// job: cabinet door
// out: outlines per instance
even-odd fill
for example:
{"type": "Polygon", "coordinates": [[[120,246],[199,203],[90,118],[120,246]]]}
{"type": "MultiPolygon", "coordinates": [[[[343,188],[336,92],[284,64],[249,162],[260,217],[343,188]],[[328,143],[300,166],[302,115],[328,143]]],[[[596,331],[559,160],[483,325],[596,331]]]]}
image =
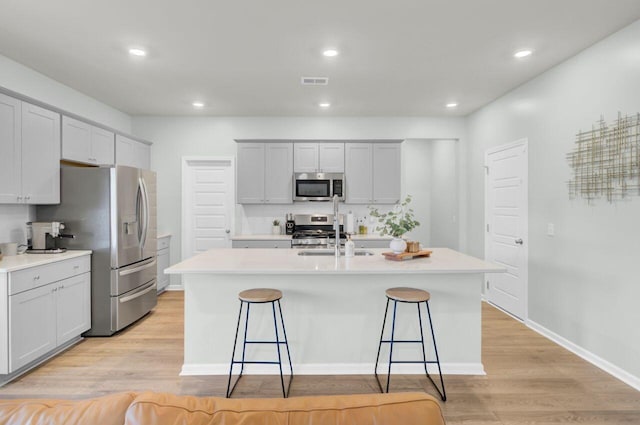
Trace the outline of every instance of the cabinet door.
{"type": "Polygon", "coordinates": [[[345,177],[346,183],[345,187],[346,197],[346,203],[359,204],[367,204],[372,202],[372,143],[345,143],[345,177]]]}
{"type": "Polygon", "coordinates": [[[81,275],[66,279],[53,284],[56,288],[57,305],[56,318],[56,335],[57,345],[60,345],[78,336],[91,327],[91,316],[90,307],[91,303],[90,292],[90,273],[86,273],[81,275]]]}
{"type": "Polygon", "coordinates": [[[265,203],[280,204],[289,204],[293,202],[293,148],[292,143],[266,143],[265,148],[265,203]]]}
{"type": "Polygon", "coordinates": [[[0,203],[14,203],[21,202],[21,101],[0,93],[0,203]]]}
{"type": "Polygon", "coordinates": [[[62,159],[74,161],[85,162],[92,163],[91,158],[91,125],[63,115],[62,120],[62,159]]]}
{"type": "Polygon", "coordinates": [[[170,253],[169,249],[164,249],[157,252],[157,292],[159,293],[165,290],[169,284],[170,276],[164,273],[164,270],[170,266],[170,253]]]}
{"type": "Polygon", "coordinates": [[[31,204],[56,204],[60,202],[60,154],[61,150],[60,137],[60,114],[23,102],[22,110],[22,191],[25,202],[31,204]]]}
{"type": "Polygon", "coordinates": [[[241,204],[259,204],[264,202],[265,196],[265,186],[264,182],[265,170],[265,143],[238,143],[237,148],[237,202],[241,204]]]}
{"type": "Polygon", "coordinates": [[[91,127],[91,152],[90,159],[94,163],[102,165],[114,165],[114,154],[115,150],[114,133],[97,127],[91,127]]]}
{"type": "Polygon", "coordinates": [[[115,161],[116,165],[122,165],[127,166],[136,167],[135,143],[138,143],[133,140],[121,135],[116,135],[115,148],[115,161]]]}
{"type": "Polygon", "coordinates": [[[52,350],[56,348],[56,310],[55,291],[57,284],[53,283],[48,285],[24,292],[9,297],[9,325],[10,371],[12,372],[52,350]]]}
{"type": "Polygon", "coordinates": [[[377,204],[393,204],[399,201],[401,196],[401,145],[397,143],[373,143],[373,202],[377,204]]]}
{"type": "Polygon", "coordinates": [[[342,173],[345,169],[345,158],[344,151],[345,143],[318,143],[318,156],[319,158],[318,167],[321,172],[328,173],[342,173]]]}
{"type": "Polygon", "coordinates": [[[318,143],[294,143],[294,172],[318,172],[318,143]]]}

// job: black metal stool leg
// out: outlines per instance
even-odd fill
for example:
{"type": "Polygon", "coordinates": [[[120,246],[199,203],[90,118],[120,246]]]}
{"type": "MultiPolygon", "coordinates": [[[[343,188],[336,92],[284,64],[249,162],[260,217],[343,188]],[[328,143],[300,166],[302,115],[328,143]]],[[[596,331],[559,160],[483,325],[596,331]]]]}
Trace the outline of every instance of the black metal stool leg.
{"type": "Polygon", "coordinates": [[[282,310],[280,302],[280,300],[277,300],[280,317],[281,321],[284,340],[285,345],[290,368],[290,378],[289,383],[287,387],[287,394],[284,398],[288,397],[293,376],[292,362],[289,349],[285,326],[283,318],[282,310]]]}
{"type": "MultiPolygon", "coordinates": [[[[233,349],[231,358],[230,367],[227,390],[226,391],[226,398],[229,398],[232,390],[230,392],[232,374],[234,362],[236,348],[239,329],[242,313],[243,302],[241,300],[236,330],[233,349]]],[[[234,387],[235,389],[235,384],[234,387]]]]}
{"type": "Polygon", "coordinates": [[[424,365],[425,373],[429,378],[429,375],[427,367],[426,350],[424,340],[423,330],[423,326],[421,316],[420,303],[416,303],[417,305],[419,322],[420,334],[420,341],[422,346],[422,350],[424,365]]]}
{"type": "Polygon", "coordinates": [[[391,334],[389,359],[388,372],[388,373],[386,389],[386,393],[390,392],[389,391],[390,380],[390,376],[392,361],[392,357],[394,341],[395,327],[396,316],[397,306],[397,302],[398,301],[394,300],[394,305],[391,334]]]}
{"type": "Polygon", "coordinates": [[[388,310],[389,304],[389,298],[387,298],[387,301],[383,321],[381,333],[378,350],[375,364],[374,373],[375,376],[381,393],[385,392],[384,391],[380,382],[377,370],[381,348],[383,340],[384,332],[388,310]]]}
{"type": "Polygon", "coordinates": [[[243,342],[242,361],[241,366],[240,377],[242,376],[244,368],[245,362],[245,358],[247,339],[248,330],[249,316],[251,303],[247,303],[246,315],[245,326],[244,337],[243,342]]]}
{"type": "Polygon", "coordinates": [[[429,377],[434,386],[440,395],[442,400],[446,401],[447,398],[440,364],[439,359],[433,325],[430,313],[429,303],[426,300],[425,304],[426,304],[429,321],[434,348],[440,379],[441,384],[442,388],[442,391],[440,391],[433,381],[429,375],[429,377]]]}
{"type": "Polygon", "coordinates": [[[280,343],[277,323],[275,306],[275,302],[272,302],[272,308],[274,324],[275,336],[276,345],[278,357],[278,363],[280,374],[283,397],[286,398],[287,396],[284,385],[284,380],[282,368],[282,363],[280,347],[280,343]]]}

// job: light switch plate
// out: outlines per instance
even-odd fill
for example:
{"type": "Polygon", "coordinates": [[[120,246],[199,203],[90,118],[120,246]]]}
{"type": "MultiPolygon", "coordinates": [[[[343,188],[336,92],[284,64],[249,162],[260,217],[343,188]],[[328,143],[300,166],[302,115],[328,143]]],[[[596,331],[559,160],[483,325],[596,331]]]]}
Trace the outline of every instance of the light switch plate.
{"type": "Polygon", "coordinates": [[[548,223],[547,226],[547,235],[550,236],[554,236],[555,234],[555,227],[553,223],[548,223]]]}

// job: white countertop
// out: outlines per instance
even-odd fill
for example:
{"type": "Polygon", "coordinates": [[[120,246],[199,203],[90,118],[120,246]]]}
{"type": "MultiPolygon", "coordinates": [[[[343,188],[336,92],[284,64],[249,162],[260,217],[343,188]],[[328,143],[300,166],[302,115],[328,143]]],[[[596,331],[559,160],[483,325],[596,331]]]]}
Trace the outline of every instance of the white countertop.
{"type": "MultiPolygon", "coordinates": [[[[291,235],[282,234],[278,235],[270,234],[253,234],[249,235],[236,235],[230,238],[238,241],[247,240],[291,240],[291,235]]],[[[376,234],[368,234],[364,235],[360,234],[355,234],[351,236],[353,241],[360,240],[390,240],[393,238],[390,236],[383,236],[376,234]]]]}
{"type": "Polygon", "coordinates": [[[28,268],[47,264],[91,254],[93,252],[89,250],[69,250],[63,253],[51,254],[24,254],[12,256],[4,256],[0,262],[0,273],[6,273],[28,268]]]}
{"type": "Polygon", "coordinates": [[[158,233],[156,237],[158,239],[167,238],[165,237],[170,237],[173,235],[170,233],[158,233]]]}
{"type": "Polygon", "coordinates": [[[337,274],[432,274],[506,272],[505,268],[461,253],[447,248],[428,248],[433,251],[430,257],[401,261],[386,260],[381,254],[389,249],[365,249],[375,254],[371,256],[359,256],[348,258],[342,256],[337,259],[333,256],[299,256],[300,249],[213,249],[192,257],[165,270],[169,274],[337,274]]]}

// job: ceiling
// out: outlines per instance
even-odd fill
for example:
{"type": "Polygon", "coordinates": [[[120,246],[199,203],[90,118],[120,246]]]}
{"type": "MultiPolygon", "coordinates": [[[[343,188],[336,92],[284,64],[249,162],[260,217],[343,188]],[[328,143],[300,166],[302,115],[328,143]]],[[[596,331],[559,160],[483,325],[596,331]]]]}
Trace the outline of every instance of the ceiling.
{"type": "Polygon", "coordinates": [[[341,0],[253,0],[218,1],[208,0],[120,0],[98,1],[76,0],[0,0],[0,53],[130,115],[318,116],[464,116],[621,28],[640,18],[640,0],[341,0]],[[301,76],[328,76],[328,86],[301,86],[301,76]],[[143,59],[129,56],[129,47],[144,46],[149,52],[143,59]],[[512,54],[523,47],[535,50],[532,56],[517,61],[512,54]],[[325,58],[321,52],[331,46],[341,53],[335,58],[325,58]],[[192,101],[202,100],[207,106],[195,111],[192,101]],[[331,102],[329,109],[318,108],[319,102],[331,102]],[[445,103],[458,102],[458,108],[446,109],[445,103]]]}

